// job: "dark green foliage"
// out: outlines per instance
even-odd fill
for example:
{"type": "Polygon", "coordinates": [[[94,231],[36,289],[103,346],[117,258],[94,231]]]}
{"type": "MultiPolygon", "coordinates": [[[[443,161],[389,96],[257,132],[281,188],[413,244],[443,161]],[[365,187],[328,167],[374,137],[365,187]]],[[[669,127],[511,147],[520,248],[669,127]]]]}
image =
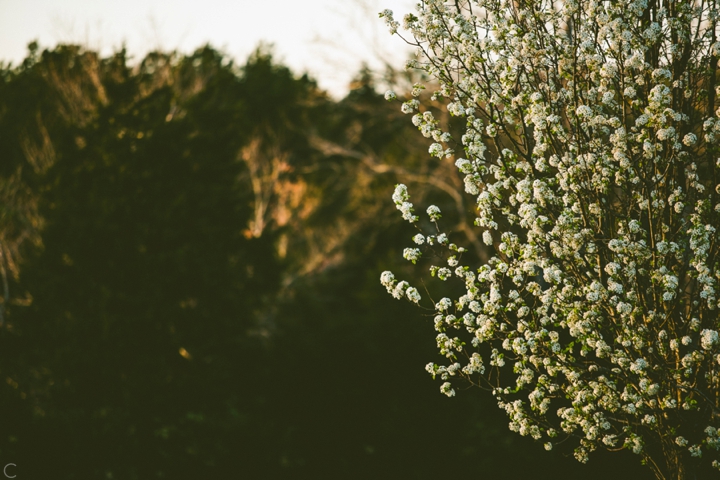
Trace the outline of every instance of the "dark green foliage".
{"type": "MultiPolygon", "coordinates": [[[[361,75],[356,89],[342,102],[332,102],[306,77],[297,78],[261,48],[240,68],[208,46],[187,57],[153,52],[136,68],[129,67],[123,51],[105,59],[76,47],[63,46],[41,53],[35,46],[21,67],[0,70],[0,179],[3,185],[0,245],[21,260],[19,275],[6,264],[11,293],[0,338],[0,463],[17,463],[18,478],[52,479],[249,478],[426,478],[467,475],[483,478],[603,478],[628,466],[599,461],[590,469],[507,432],[505,418],[484,393],[468,389],[452,400],[442,397],[422,367],[437,354],[428,336],[432,321],[414,308],[388,297],[378,280],[381,269],[404,270],[396,261],[411,231],[395,217],[389,195],[403,168],[415,175],[431,175],[445,166],[430,162],[411,125],[377,94],[367,74],[361,75]]],[[[440,204],[453,202],[427,190],[440,204]]]]}

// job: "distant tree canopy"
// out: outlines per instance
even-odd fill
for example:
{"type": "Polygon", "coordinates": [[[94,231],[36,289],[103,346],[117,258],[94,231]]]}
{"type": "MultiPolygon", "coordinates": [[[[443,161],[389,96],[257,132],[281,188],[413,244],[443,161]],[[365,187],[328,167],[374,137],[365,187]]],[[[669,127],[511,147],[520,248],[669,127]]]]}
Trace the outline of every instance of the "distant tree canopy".
{"type": "Polygon", "coordinates": [[[402,237],[384,200],[400,177],[443,208],[459,234],[471,235],[463,200],[451,194],[463,184],[449,161],[427,159],[428,144],[419,142],[400,114],[377,93],[369,72],[361,73],[352,92],[342,101],[331,100],[308,76],[296,76],[261,47],[241,66],[207,46],[188,56],[155,51],[133,66],[123,50],[107,58],[68,44],[44,51],[32,44],[22,65],[0,67],[0,273],[2,277],[0,345],[0,461],[12,461],[26,478],[201,478],[205,476],[263,478],[396,478],[408,473],[417,479],[447,471],[446,460],[456,464],[459,472],[495,471],[503,479],[501,459],[511,454],[534,459],[535,452],[501,434],[503,421],[481,416],[484,405],[468,401],[465,413],[447,417],[461,435],[455,440],[445,440],[446,428],[423,414],[440,404],[421,367],[435,345],[422,342],[427,324],[385,298],[375,279],[402,237]],[[468,411],[477,412],[476,423],[464,424],[468,411]]]}

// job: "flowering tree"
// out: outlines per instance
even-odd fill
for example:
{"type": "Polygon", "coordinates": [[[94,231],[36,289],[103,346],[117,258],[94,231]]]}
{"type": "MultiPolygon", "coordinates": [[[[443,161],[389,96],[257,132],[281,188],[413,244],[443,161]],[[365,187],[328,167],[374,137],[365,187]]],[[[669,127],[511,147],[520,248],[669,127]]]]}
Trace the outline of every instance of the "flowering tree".
{"type": "MultiPolygon", "coordinates": [[[[718,2],[714,0],[454,0],[425,0],[402,23],[419,55],[407,67],[423,70],[438,82],[433,97],[446,99],[447,110],[466,125],[461,141],[454,141],[416,97],[401,105],[424,136],[435,138],[429,154],[441,157],[465,150],[455,164],[465,176],[465,192],[476,197],[476,224],[493,256],[481,266],[463,263],[463,248],[453,244],[442,230],[437,206],[426,210],[434,232],[423,231],[430,223],[418,220],[405,185],[398,185],[392,198],[406,220],[419,226],[414,248],[405,248],[404,257],[416,264],[429,251],[439,253],[443,264],[431,265],[430,274],[448,282],[458,282],[459,295],[434,302],[438,350],[447,358],[446,365],[428,364],[427,371],[443,380],[441,392],[455,396],[454,382],[461,377],[491,391],[510,418],[510,429],[542,441],[547,449],[568,439],[575,442],[575,458],[584,463],[595,449],[628,449],[641,456],[659,479],[689,478],[706,468],[720,468],[720,352],[717,283],[720,273],[716,230],[720,224],[720,110],[715,111],[718,56],[718,2]]],[[[423,304],[419,290],[385,271],[380,279],[393,296],[423,304]]],[[[400,24],[388,9],[380,14],[398,36],[400,24]]],[[[412,95],[418,97],[423,85],[416,85],[412,95]]]]}

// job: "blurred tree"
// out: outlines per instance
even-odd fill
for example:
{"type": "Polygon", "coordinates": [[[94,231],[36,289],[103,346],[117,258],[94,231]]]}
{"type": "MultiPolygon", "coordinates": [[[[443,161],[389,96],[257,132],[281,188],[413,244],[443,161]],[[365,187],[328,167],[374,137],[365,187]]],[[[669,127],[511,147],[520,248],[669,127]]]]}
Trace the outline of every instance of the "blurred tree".
{"type": "Polygon", "coordinates": [[[220,54],[206,47],[186,59],[153,53],[132,73],[122,52],[109,60],[92,62],[86,70],[74,69],[92,54],[67,47],[43,54],[42,61],[18,73],[38,83],[38,91],[18,110],[38,119],[36,131],[47,132],[39,142],[26,134],[24,159],[31,164],[38,142],[58,157],[35,163],[40,209],[46,221],[42,249],[25,264],[21,285],[34,293],[31,307],[13,310],[13,335],[2,339],[21,354],[9,361],[16,386],[36,403],[35,413],[48,419],[30,444],[51,456],[46,465],[89,477],[108,472],[139,478],[185,471],[217,460],[212,437],[200,433],[210,425],[240,422],[247,385],[237,368],[255,356],[246,334],[253,322],[253,313],[278,283],[272,244],[242,237],[251,212],[251,199],[242,178],[247,175],[236,155],[247,136],[242,134],[250,116],[242,113],[249,92],[220,54]],[[55,102],[46,116],[43,102],[55,102]],[[90,83],[100,95],[87,95],[90,83]]]}

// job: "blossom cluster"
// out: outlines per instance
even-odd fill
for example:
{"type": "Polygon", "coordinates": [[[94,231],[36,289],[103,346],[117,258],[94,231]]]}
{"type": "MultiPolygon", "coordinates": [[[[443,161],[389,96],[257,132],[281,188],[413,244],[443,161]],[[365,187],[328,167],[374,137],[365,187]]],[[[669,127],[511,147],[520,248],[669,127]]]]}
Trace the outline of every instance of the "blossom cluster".
{"type": "MultiPolygon", "coordinates": [[[[445,98],[449,114],[464,119],[465,131],[457,143],[415,97],[401,107],[424,136],[435,139],[429,154],[448,157],[463,149],[455,164],[464,177],[465,192],[475,197],[476,224],[492,256],[484,265],[462,264],[447,233],[418,233],[404,257],[415,264],[428,244],[447,247],[447,265],[432,265],[429,272],[444,281],[456,281],[460,292],[455,299],[444,298],[434,305],[438,347],[448,365],[429,364],[427,370],[444,381],[441,392],[455,396],[454,383],[463,378],[491,390],[510,420],[510,429],[542,441],[548,449],[568,437],[577,439],[576,458],[584,462],[595,448],[625,448],[644,457],[659,476],[679,461],[653,459],[647,445],[652,442],[673,458],[700,458],[719,466],[718,405],[720,401],[720,302],[717,292],[720,270],[716,233],[720,219],[720,109],[716,109],[715,71],[720,53],[717,28],[720,6],[715,2],[625,0],[605,2],[591,0],[539,1],[524,5],[510,0],[424,1],[402,23],[419,55],[407,66],[425,71],[437,84],[432,99],[445,98]]],[[[397,186],[393,199],[407,221],[418,222],[404,185],[397,186]]],[[[384,273],[382,282],[397,299],[412,288],[384,273]]],[[[381,14],[393,33],[400,34],[400,23],[389,10],[381,14]]],[[[426,211],[433,222],[440,220],[437,206],[426,211]]]]}

